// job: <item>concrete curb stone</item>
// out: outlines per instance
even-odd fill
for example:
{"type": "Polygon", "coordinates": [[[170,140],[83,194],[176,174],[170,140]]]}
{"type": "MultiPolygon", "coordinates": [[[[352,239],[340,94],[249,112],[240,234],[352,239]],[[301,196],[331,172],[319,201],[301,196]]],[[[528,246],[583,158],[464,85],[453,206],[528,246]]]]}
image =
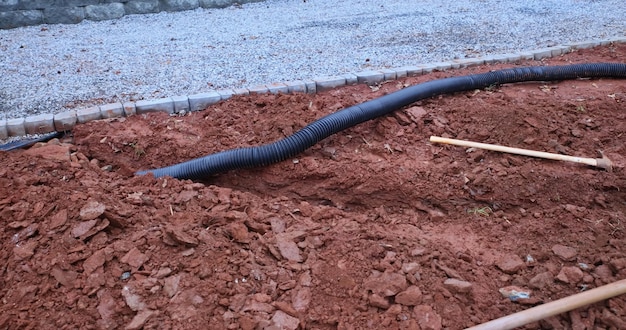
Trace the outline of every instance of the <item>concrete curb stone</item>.
{"type": "Polygon", "coordinates": [[[437,69],[437,65],[436,65],[432,63],[428,64],[423,64],[419,66],[421,68],[422,72],[422,74],[426,74],[431,72],[437,69]]]}
{"type": "Polygon", "coordinates": [[[548,48],[545,48],[536,50],[533,52],[534,56],[534,60],[540,60],[544,58],[548,58],[552,56],[552,49],[548,48]]]}
{"type": "Polygon", "coordinates": [[[396,75],[396,79],[406,78],[408,75],[408,73],[406,69],[400,68],[395,68],[393,69],[396,75]]]}
{"type": "Polygon", "coordinates": [[[424,70],[420,67],[416,66],[405,66],[400,69],[405,70],[406,70],[408,78],[409,77],[422,75],[424,70]]]}
{"type": "Polygon", "coordinates": [[[379,71],[375,71],[371,70],[372,71],[367,71],[357,72],[356,74],[358,83],[364,83],[362,84],[372,85],[383,82],[385,77],[384,73],[379,71]]]}
{"type": "Polygon", "coordinates": [[[252,94],[264,94],[269,92],[269,88],[265,85],[259,85],[257,86],[256,86],[249,88],[249,93],[252,94]]]}
{"type": "Polygon", "coordinates": [[[452,64],[449,62],[438,62],[432,64],[435,66],[435,70],[440,71],[444,71],[448,70],[452,68],[452,64]]]}
{"type": "Polygon", "coordinates": [[[465,68],[475,66],[477,66],[481,64],[484,64],[484,61],[479,58],[465,58],[461,59],[455,59],[451,62],[454,62],[457,66],[458,64],[458,68],[465,68]]]}
{"type": "Polygon", "coordinates": [[[135,103],[136,109],[136,114],[141,114],[153,112],[158,112],[162,111],[170,114],[174,113],[174,104],[172,98],[168,97],[169,98],[163,98],[151,100],[140,100],[135,103]]]}
{"type": "Polygon", "coordinates": [[[136,113],[136,106],[135,102],[125,102],[124,104],[123,102],[123,107],[125,116],[129,116],[137,114],[136,113]]]}
{"type": "Polygon", "coordinates": [[[191,95],[188,97],[189,101],[190,109],[191,112],[205,110],[208,106],[216,103],[221,100],[221,95],[215,91],[210,92],[191,95]]]}
{"type": "Polygon", "coordinates": [[[317,86],[315,81],[313,80],[308,80],[308,79],[304,81],[304,83],[306,87],[306,93],[311,94],[316,94],[317,92],[317,86]]]}
{"type": "Polygon", "coordinates": [[[95,120],[101,119],[101,116],[100,107],[98,106],[82,109],[77,110],[76,113],[78,123],[84,123],[95,120]]]}
{"type": "Polygon", "coordinates": [[[120,117],[124,116],[124,108],[122,103],[110,103],[112,104],[107,104],[100,106],[101,117],[105,119],[107,118],[111,118],[120,117]]]}
{"type": "Polygon", "coordinates": [[[172,97],[172,99],[173,104],[174,108],[174,113],[180,113],[189,112],[191,108],[188,96],[176,96],[172,97]]]}
{"type": "Polygon", "coordinates": [[[288,93],[289,91],[289,89],[287,85],[283,83],[273,83],[266,86],[268,88],[269,92],[273,94],[284,93],[288,93]]]}
{"type": "Polygon", "coordinates": [[[288,88],[288,92],[291,93],[306,93],[306,85],[303,81],[299,80],[295,80],[297,81],[291,81],[285,82],[288,88]]]}
{"type": "Polygon", "coordinates": [[[316,86],[316,92],[320,92],[332,89],[337,87],[344,86],[346,85],[346,81],[345,77],[339,76],[335,76],[331,77],[322,77],[315,79],[314,79],[316,86]]]}
{"type": "Polygon", "coordinates": [[[397,75],[395,70],[393,69],[382,69],[378,71],[382,72],[384,75],[384,80],[387,81],[393,80],[397,79],[397,75]]]}
{"type": "Polygon", "coordinates": [[[27,134],[42,134],[56,131],[55,130],[54,123],[54,114],[39,114],[41,115],[30,116],[25,118],[24,124],[25,130],[27,134]]]}
{"type": "Polygon", "coordinates": [[[237,95],[250,95],[250,93],[249,89],[245,88],[235,88],[233,90],[236,96],[237,95]]]}
{"type": "Polygon", "coordinates": [[[78,121],[76,111],[70,111],[59,113],[54,115],[54,124],[56,132],[61,132],[68,131],[74,128],[78,121]]]}
{"type": "Polygon", "coordinates": [[[217,90],[217,92],[220,96],[221,101],[222,100],[226,100],[232,97],[232,96],[236,94],[234,90],[232,89],[219,89],[221,90],[217,90]]]}
{"type": "Polygon", "coordinates": [[[345,78],[345,85],[354,85],[358,84],[358,78],[356,74],[351,73],[347,73],[340,76],[344,78],[345,78]]]}
{"type": "Polygon", "coordinates": [[[25,125],[24,127],[25,118],[17,118],[15,119],[8,119],[6,122],[6,126],[7,132],[9,136],[22,136],[26,135],[25,125]]]}
{"type": "Polygon", "coordinates": [[[6,122],[8,122],[4,119],[0,119],[0,139],[7,139],[9,136],[7,130],[6,122]]]}

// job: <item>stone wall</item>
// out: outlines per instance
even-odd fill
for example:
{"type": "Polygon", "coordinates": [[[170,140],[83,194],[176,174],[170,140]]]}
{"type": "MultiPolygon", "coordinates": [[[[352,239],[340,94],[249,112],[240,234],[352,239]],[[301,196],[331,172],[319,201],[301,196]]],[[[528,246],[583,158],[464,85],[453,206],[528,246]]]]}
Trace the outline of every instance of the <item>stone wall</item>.
{"type": "Polygon", "coordinates": [[[171,12],[189,10],[200,8],[223,8],[238,3],[260,2],[264,0],[125,0],[4,0],[0,0],[0,29],[9,29],[22,26],[45,24],[73,24],[78,23],[85,19],[97,21],[104,20],[116,19],[126,15],[155,13],[163,11],[171,12]]]}

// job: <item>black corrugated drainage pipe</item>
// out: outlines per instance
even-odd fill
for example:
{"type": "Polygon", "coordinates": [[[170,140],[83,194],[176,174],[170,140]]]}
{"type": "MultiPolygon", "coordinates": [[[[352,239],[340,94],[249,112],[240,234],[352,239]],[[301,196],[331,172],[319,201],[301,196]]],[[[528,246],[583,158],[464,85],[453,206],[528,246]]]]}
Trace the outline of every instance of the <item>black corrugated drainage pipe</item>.
{"type": "Polygon", "coordinates": [[[531,81],[553,81],[583,78],[626,78],[626,63],[594,63],[592,64],[578,64],[562,66],[539,66],[507,69],[478,74],[440,79],[418,84],[364,103],[352,106],[326,116],[306,126],[292,135],[275,142],[259,146],[234,149],[220,152],[163,168],[140,171],[136,175],[143,175],[151,173],[156,177],[170,176],[181,179],[199,179],[231,170],[269,165],[293,157],[331,135],[364,122],[387,114],[420,100],[439,95],[485,88],[493,85],[531,81]]]}

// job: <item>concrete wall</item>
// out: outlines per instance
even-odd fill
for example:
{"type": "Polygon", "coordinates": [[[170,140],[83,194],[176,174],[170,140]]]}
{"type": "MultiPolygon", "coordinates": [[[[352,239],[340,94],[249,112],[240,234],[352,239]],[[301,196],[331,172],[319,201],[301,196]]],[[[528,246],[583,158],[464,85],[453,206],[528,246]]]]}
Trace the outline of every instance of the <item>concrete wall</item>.
{"type": "Polygon", "coordinates": [[[264,0],[125,0],[4,0],[0,0],[0,29],[9,29],[24,26],[44,24],[73,24],[78,23],[85,19],[97,21],[104,20],[116,19],[126,15],[155,13],[163,11],[171,12],[189,10],[200,8],[222,8],[238,3],[260,2],[264,0]]]}

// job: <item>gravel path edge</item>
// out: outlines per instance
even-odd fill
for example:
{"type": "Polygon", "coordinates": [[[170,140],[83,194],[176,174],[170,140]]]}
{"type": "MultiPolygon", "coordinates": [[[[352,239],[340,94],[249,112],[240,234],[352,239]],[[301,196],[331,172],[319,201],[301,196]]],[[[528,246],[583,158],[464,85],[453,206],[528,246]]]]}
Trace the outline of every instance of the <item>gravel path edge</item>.
{"type": "Polygon", "coordinates": [[[524,60],[538,60],[562,55],[577,50],[609,45],[613,43],[626,43],[626,37],[614,37],[612,38],[579,42],[515,53],[490,55],[482,57],[459,59],[442,62],[420,64],[389,69],[371,70],[331,76],[253,86],[247,88],[215,90],[199,94],[178,96],[124,103],[112,103],[53,114],[41,114],[20,118],[0,119],[0,141],[5,140],[9,141],[52,132],[66,132],[71,130],[75,125],[91,121],[163,111],[173,115],[180,115],[189,112],[204,110],[211,105],[227,99],[235,95],[244,95],[270,93],[315,93],[343,86],[363,83],[372,85],[386,81],[425,74],[437,70],[441,71],[495,63],[506,63],[524,60]]]}

